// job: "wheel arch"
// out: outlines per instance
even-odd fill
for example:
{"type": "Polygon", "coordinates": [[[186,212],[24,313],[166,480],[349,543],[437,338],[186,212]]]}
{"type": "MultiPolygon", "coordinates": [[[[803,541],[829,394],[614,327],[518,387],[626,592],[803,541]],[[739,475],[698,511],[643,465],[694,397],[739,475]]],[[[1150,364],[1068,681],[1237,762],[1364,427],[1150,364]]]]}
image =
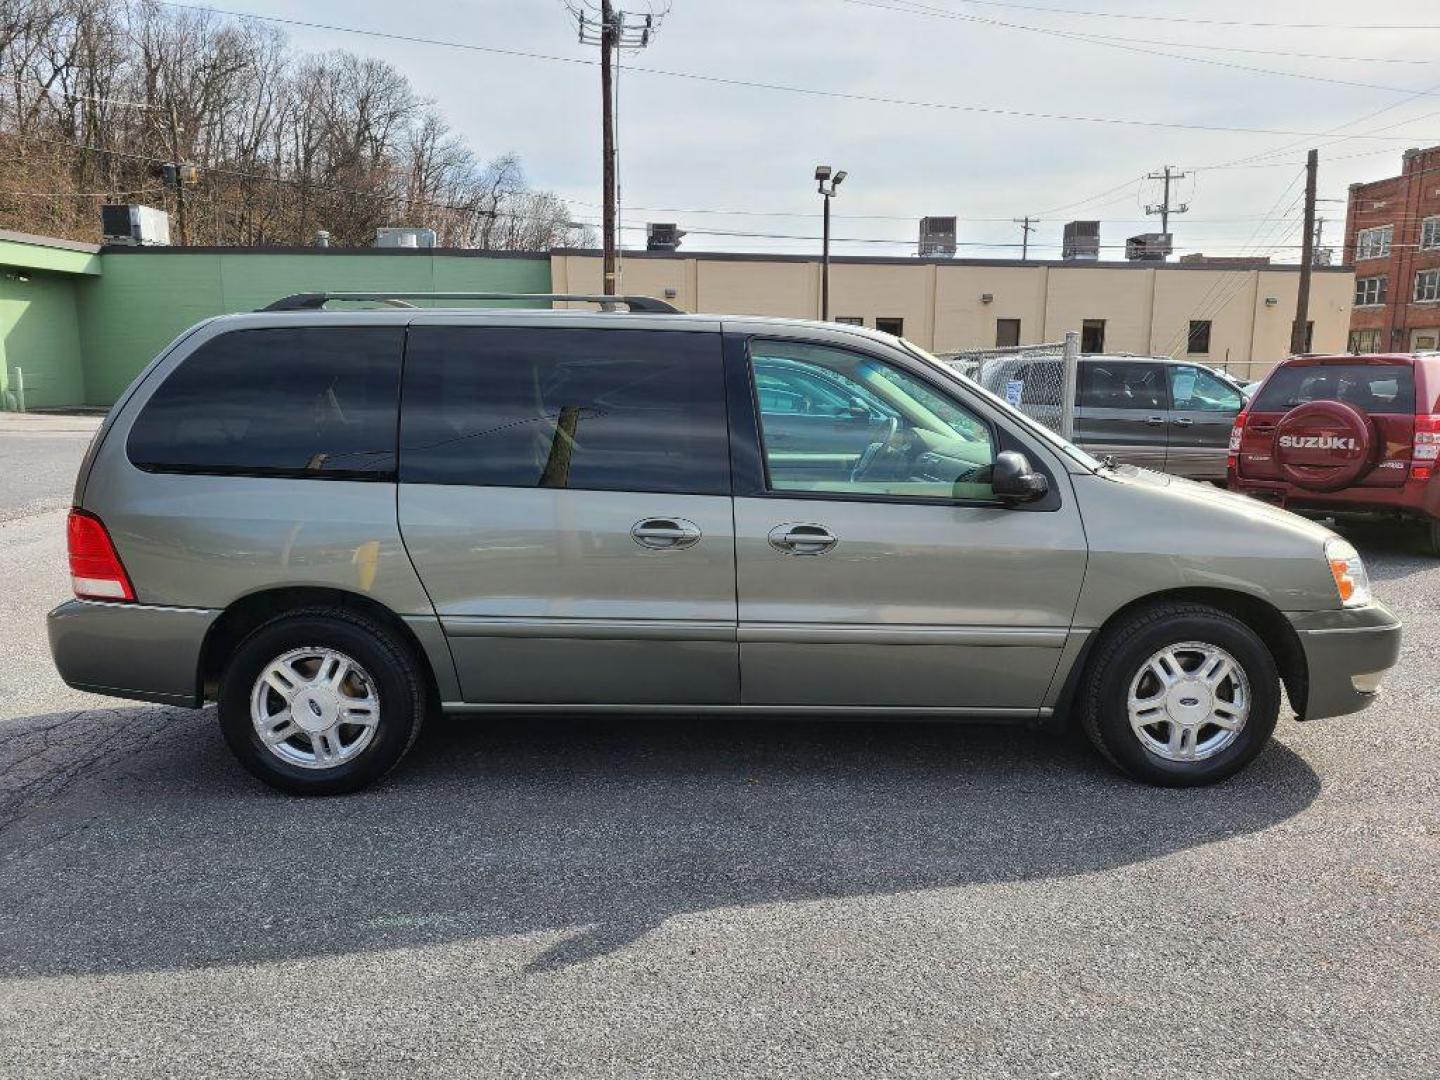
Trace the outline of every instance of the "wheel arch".
{"type": "Polygon", "coordinates": [[[438,703],[441,699],[433,658],[410,624],[385,605],[367,596],[342,589],[316,586],[293,586],[267,589],[248,594],[231,603],[209,627],[201,647],[197,676],[199,701],[215,700],[226,661],[231,652],[249,632],[266,621],[290,611],[330,607],[362,615],[394,633],[398,641],[409,651],[419,669],[430,703],[438,703]]]}
{"type": "Polygon", "coordinates": [[[1291,704],[1297,716],[1304,717],[1308,693],[1308,669],[1299,636],[1283,613],[1267,601],[1243,592],[1219,588],[1185,587],[1148,594],[1135,599],[1113,612],[1086,640],[1067,675],[1055,707],[1055,716],[1066,724],[1071,715],[1073,702],[1097,644],[1116,626],[1129,617],[1148,608],[1175,603],[1191,603],[1209,606],[1233,616],[1258,634],[1272,655],[1291,704]]]}

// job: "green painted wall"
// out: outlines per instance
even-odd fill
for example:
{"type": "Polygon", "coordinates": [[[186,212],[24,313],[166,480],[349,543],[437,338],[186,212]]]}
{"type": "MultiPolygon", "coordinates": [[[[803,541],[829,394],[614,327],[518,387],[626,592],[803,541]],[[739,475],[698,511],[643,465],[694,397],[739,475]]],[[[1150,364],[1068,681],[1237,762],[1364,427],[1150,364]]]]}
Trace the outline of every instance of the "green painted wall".
{"type": "Polygon", "coordinates": [[[76,291],[78,277],[33,270],[21,272],[0,268],[0,401],[4,391],[15,389],[17,368],[23,371],[27,408],[76,405],[86,401],[76,291]]]}
{"type": "Polygon", "coordinates": [[[78,279],[77,300],[83,355],[84,404],[110,405],[138,373],[174,337],[194,323],[217,314],[255,310],[284,295],[300,292],[359,290],[394,291],[493,291],[539,293],[551,291],[549,257],[491,257],[466,254],[356,253],[344,252],[184,251],[169,249],[162,251],[103,252],[99,278],[78,279]]]}
{"type": "Polygon", "coordinates": [[[8,233],[0,236],[0,265],[70,274],[85,274],[98,275],[100,271],[100,260],[97,248],[93,245],[74,244],[43,237],[29,237],[24,234],[8,233]]]}

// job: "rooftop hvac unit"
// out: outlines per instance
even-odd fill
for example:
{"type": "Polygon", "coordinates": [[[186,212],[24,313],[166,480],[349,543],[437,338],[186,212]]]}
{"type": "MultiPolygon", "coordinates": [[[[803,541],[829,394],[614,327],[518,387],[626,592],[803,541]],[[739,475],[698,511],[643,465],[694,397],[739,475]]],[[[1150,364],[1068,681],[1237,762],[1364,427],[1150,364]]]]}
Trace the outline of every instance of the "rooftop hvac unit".
{"type": "Polygon", "coordinates": [[[395,228],[377,228],[375,247],[380,248],[402,248],[411,249],[432,248],[436,247],[436,234],[433,229],[425,228],[395,227],[395,228]]]}
{"type": "Polygon", "coordinates": [[[1173,249],[1173,235],[1166,233],[1145,233],[1128,238],[1126,242],[1126,257],[1127,261],[1164,262],[1173,249]]]}
{"type": "Polygon", "coordinates": [[[1062,252],[1062,259],[1069,261],[1095,261],[1099,259],[1100,241],[1100,221],[1073,221],[1065,224],[1063,229],[1062,252]]]}
{"type": "Polygon", "coordinates": [[[674,223],[647,223],[646,251],[676,251],[680,245],[681,240],[686,233],[674,223]]]}
{"type": "Polygon", "coordinates": [[[138,246],[168,246],[170,242],[168,213],[157,208],[135,204],[106,204],[101,207],[103,241],[107,244],[138,246]]]}
{"type": "Polygon", "coordinates": [[[956,216],[947,217],[923,217],[919,223],[919,232],[918,253],[920,257],[953,257],[957,250],[956,216]]]}

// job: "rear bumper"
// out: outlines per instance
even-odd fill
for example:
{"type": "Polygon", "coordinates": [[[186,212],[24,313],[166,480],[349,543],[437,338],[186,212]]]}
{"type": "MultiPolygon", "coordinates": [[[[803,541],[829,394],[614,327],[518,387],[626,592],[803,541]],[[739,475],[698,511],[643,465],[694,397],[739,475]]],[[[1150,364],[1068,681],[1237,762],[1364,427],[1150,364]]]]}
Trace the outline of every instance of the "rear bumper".
{"type": "Polygon", "coordinates": [[[1440,483],[1410,480],[1392,487],[1354,486],[1335,492],[1315,492],[1281,482],[1238,478],[1232,470],[1227,478],[1230,489],[1298,513],[1315,515],[1349,513],[1399,516],[1425,520],[1440,519],[1440,483]]]}
{"type": "Polygon", "coordinates": [[[1288,616],[1297,633],[1305,657],[1308,676],[1307,694],[1301,719],[1306,720],[1345,715],[1367,708],[1378,696],[1379,676],[1395,665],[1399,655],[1402,624],[1384,605],[1377,603],[1359,608],[1293,613],[1288,616]]]}
{"type": "Polygon", "coordinates": [[[106,695],[191,707],[201,705],[198,674],[201,648],[208,630],[220,613],[214,610],[72,600],[51,611],[46,621],[52,657],[62,680],[75,689],[106,695]]]}

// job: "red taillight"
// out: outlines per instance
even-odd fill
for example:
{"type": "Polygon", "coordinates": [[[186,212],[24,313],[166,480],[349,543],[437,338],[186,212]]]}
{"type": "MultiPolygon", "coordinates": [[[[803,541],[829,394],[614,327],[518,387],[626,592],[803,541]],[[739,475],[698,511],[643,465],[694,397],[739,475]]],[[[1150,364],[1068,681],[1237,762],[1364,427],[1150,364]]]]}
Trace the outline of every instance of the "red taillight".
{"type": "Polygon", "coordinates": [[[1415,431],[1412,455],[1411,478],[1418,480],[1430,480],[1438,457],[1440,459],[1440,414],[1422,414],[1415,417],[1415,431]]]}
{"type": "Polygon", "coordinates": [[[99,518],[83,510],[71,509],[67,521],[67,544],[73,591],[78,598],[115,601],[135,601],[135,593],[106,528],[99,518]]]}
{"type": "Polygon", "coordinates": [[[1229,447],[1229,453],[1233,455],[1238,453],[1240,449],[1244,430],[1247,419],[1247,411],[1241,411],[1236,417],[1230,434],[1229,447]]]}

